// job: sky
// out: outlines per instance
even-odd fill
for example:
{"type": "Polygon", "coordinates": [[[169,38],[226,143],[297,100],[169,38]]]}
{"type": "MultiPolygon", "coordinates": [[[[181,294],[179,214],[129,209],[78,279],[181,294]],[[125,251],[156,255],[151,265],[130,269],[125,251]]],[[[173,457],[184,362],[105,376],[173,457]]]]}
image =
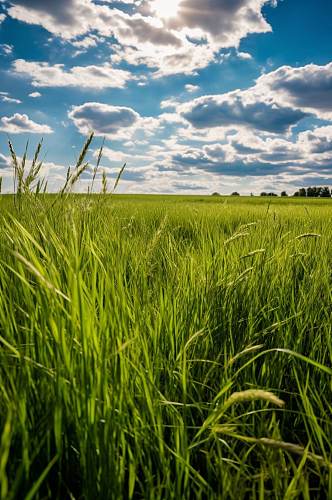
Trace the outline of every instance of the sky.
{"type": "MultiPolygon", "coordinates": [[[[104,171],[110,184],[123,164],[127,163],[118,192],[130,193],[209,194],[216,191],[226,195],[235,191],[244,194],[286,190],[290,195],[299,188],[314,185],[332,185],[332,0],[0,0],[0,175],[3,179],[3,191],[12,191],[12,173],[7,142],[9,137],[20,157],[28,140],[31,157],[39,140],[43,138],[43,174],[48,180],[49,190],[56,191],[63,184],[68,166],[73,166],[87,135],[93,130],[96,136],[87,155],[93,170],[104,137],[105,142],[100,172],[104,171]]],[[[91,183],[91,171],[87,170],[77,189],[85,192],[91,183]]]]}

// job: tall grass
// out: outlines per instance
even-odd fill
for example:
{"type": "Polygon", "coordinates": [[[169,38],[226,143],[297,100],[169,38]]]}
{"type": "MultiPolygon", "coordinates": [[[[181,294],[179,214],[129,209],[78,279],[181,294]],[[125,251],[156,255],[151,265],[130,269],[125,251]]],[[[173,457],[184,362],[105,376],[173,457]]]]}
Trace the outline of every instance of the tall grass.
{"type": "MultiPolygon", "coordinates": [[[[332,498],[332,328],[331,319],[332,207],[329,200],[299,203],[292,200],[225,199],[217,198],[94,196],[67,194],[60,199],[47,195],[29,196],[22,191],[19,206],[10,195],[1,197],[0,266],[0,488],[2,498],[172,499],[211,498],[332,498]]],[[[83,158],[76,171],[85,165],[83,158]]]]}

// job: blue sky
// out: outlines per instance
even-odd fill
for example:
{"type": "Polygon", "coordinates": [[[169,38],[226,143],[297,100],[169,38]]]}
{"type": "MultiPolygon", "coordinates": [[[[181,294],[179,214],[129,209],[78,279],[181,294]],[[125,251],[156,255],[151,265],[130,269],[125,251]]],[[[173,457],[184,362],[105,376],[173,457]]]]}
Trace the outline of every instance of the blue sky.
{"type": "MultiPolygon", "coordinates": [[[[292,192],[303,185],[332,185],[332,4],[329,0],[126,0],[114,2],[110,0],[0,0],[0,170],[7,192],[12,188],[12,175],[8,155],[8,135],[21,155],[28,138],[31,149],[44,136],[45,163],[43,173],[49,180],[50,189],[55,190],[62,184],[68,166],[73,165],[86,136],[90,130],[95,130],[95,139],[88,156],[93,166],[97,152],[104,136],[106,140],[101,168],[111,180],[125,160],[127,167],[119,188],[121,192],[206,194],[216,191],[227,194],[235,190],[245,194],[267,190],[292,192]]],[[[90,182],[87,174],[78,188],[85,191],[90,182]]]]}

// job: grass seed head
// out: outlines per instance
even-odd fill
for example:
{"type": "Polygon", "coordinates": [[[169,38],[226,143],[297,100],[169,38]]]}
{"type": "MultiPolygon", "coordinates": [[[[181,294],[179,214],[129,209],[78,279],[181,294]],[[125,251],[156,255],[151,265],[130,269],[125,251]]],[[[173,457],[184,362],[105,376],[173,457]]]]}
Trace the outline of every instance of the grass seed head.
{"type": "Polygon", "coordinates": [[[284,401],[279,398],[271,392],[257,389],[252,389],[244,391],[238,392],[233,393],[227,400],[224,405],[228,408],[234,404],[259,400],[268,402],[273,404],[281,408],[285,405],[284,401]]]}

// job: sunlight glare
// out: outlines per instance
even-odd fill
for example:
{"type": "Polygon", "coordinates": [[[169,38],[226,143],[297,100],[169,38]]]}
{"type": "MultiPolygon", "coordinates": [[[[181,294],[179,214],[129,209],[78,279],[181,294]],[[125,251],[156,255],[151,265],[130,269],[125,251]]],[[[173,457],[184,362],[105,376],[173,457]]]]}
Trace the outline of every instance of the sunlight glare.
{"type": "Polygon", "coordinates": [[[181,0],[153,0],[152,5],[152,7],[154,11],[159,18],[170,19],[168,18],[176,17],[181,0]]]}

